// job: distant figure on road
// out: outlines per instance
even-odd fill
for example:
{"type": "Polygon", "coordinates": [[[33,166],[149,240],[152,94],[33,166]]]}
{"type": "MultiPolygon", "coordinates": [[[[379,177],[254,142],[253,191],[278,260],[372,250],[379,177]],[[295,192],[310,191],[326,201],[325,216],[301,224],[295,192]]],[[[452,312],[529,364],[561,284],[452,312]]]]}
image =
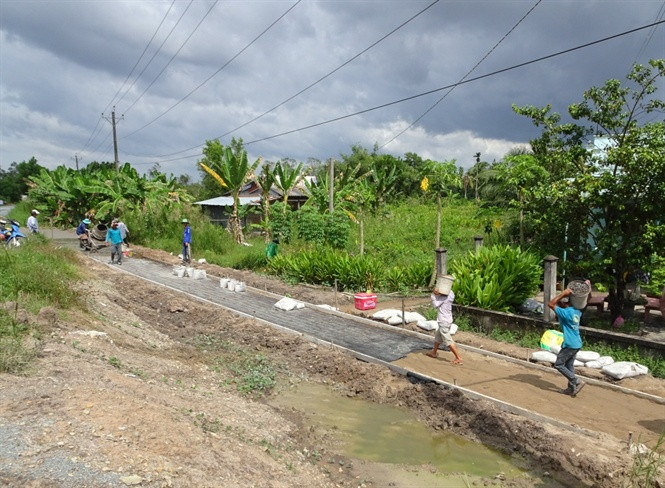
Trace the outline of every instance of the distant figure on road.
{"type": "Polygon", "coordinates": [[[117,217],[118,225],[118,229],[120,230],[124,245],[128,245],[128,239],[129,231],[126,225],[123,221],[118,218],[117,217]]]}
{"type": "Polygon", "coordinates": [[[37,219],[37,215],[39,215],[39,211],[35,209],[34,208],[31,212],[31,216],[27,219],[27,223],[26,224],[28,229],[30,233],[39,233],[39,227],[37,219]]]}
{"type": "Polygon", "coordinates": [[[191,261],[191,228],[188,219],[185,218],[181,221],[184,225],[184,229],[182,243],[182,260],[183,264],[189,264],[191,261]]]}
{"type": "Polygon", "coordinates": [[[109,264],[117,263],[118,265],[122,265],[122,237],[116,220],[113,220],[109,229],[108,229],[105,241],[107,246],[111,244],[111,260],[109,264]],[[118,257],[116,262],[115,257],[116,253],[118,257]]]}
{"type": "Polygon", "coordinates": [[[452,290],[446,295],[439,293],[435,288],[430,297],[432,306],[437,309],[437,319],[438,327],[435,333],[434,340],[435,340],[433,350],[426,354],[433,358],[437,358],[437,352],[440,346],[449,347],[455,358],[452,363],[455,365],[462,365],[462,360],[454,341],[450,333],[450,329],[453,322],[452,309],[452,304],[454,301],[455,295],[452,290]]]}
{"type": "Polygon", "coordinates": [[[569,304],[567,297],[572,294],[571,289],[567,288],[548,303],[549,308],[553,310],[557,316],[563,333],[564,339],[556,360],[554,366],[558,371],[568,379],[568,385],[566,389],[561,390],[561,393],[575,397],[586,383],[576,377],[574,369],[574,363],[577,353],[582,348],[582,342],[579,331],[579,328],[582,312],[569,304]]]}

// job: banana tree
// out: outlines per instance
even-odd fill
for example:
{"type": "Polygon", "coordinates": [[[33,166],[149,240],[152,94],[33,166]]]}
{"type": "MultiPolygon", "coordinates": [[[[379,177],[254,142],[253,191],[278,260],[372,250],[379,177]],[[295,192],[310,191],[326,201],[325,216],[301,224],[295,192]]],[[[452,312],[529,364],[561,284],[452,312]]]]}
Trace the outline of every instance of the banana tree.
{"type": "Polygon", "coordinates": [[[229,220],[229,224],[235,243],[244,243],[244,237],[239,215],[239,194],[245,184],[254,177],[254,171],[260,163],[261,157],[252,164],[248,164],[247,152],[233,140],[231,146],[224,146],[217,140],[213,141],[206,141],[206,146],[203,150],[204,157],[199,163],[200,167],[214,178],[224,189],[230,193],[233,199],[233,209],[229,220]]]}
{"type": "Polygon", "coordinates": [[[270,203],[270,191],[275,181],[275,177],[273,172],[268,164],[264,164],[259,175],[255,177],[255,180],[261,189],[262,196],[263,216],[263,224],[265,231],[265,242],[267,243],[272,240],[269,217],[270,203]]]}
{"type": "Polygon", "coordinates": [[[303,163],[300,163],[294,168],[287,162],[278,161],[273,171],[274,179],[274,183],[282,193],[283,197],[283,201],[285,205],[284,210],[286,210],[286,206],[288,203],[288,195],[305,177],[310,170],[302,171],[303,163]]]}

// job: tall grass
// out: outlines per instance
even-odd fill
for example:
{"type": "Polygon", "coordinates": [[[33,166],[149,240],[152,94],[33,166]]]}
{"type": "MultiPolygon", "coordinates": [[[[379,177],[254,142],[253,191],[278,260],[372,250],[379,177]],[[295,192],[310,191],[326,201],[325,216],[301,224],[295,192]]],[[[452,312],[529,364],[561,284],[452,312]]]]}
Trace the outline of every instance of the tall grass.
{"type": "Polygon", "coordinates": [[[78,279],[79,273],[74,262],[73,251],[55,247],[36,236],[30,236],[21,247],[8,249],[0,245],[0,301],[6,305],[0,309],[0,372],[19,373],[27,367],[35,356],[40,331],[19,319],[19,310],[23,309],[36,314],[42,307],[48,305],[60,308],[69,308],[77,303],[78,295],[70,286],[71,281],[78,279]]]}

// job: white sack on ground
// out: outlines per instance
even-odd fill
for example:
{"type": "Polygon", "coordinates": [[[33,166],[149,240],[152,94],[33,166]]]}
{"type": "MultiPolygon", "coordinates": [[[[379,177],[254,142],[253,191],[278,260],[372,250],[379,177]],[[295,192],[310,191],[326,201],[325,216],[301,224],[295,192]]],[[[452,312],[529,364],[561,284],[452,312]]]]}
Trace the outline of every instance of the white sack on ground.
{"type": "Polygon", "coordinates": [[[597,360],[600,358],[600,354],[594,351],[591,351],[579,350],[576,356],[576,359],[584,363],[597,360]]]}
{"type": "Polygon", "coordinates": [[[324,304],[320,304],[315,306],[328,310],[334,311],[338,311],[339,309],[334,307],[330,305],[324,304]]]}
{"type": "Polygon", "coordinates": [[[426,321],[427,320],[417,321],[417,326],[420,328],[424,330],[430,331],[435,330],[438,326],[437,322],[436,320],[432,320],[426,321]]]}
{"type": "Polygon", "coordinates": [[[645,366],[634,362],[621,361],[623,362],[616,362],[602,368],[602,372],[616,379],[620,379],[642,375],[647,374],[649,369],[645,366]]]}
{"type": "Polygon", "coordinates": [[[402,324],[403,320],[402,319],[401,313],[397,315],[391,316],[391,317],[387,319],[387,323],[391,325],[397,325],[402,324]]]}
{"type": "Polygon", "coordinates": [[[404,316],[406,324],[407,323],[409,323],[423,321],[425,320],[425,317],[420,314],[416,312],[405,312],[404,316]]]}
{"type": "Polygon", "coordinates": [[[593,361],[589,361],[584,364],[585,367],[595,369],[601,369],[602,367],[610,365],[614,363],[614,359],[609,356],[603,356],[593,361]]]}
{"type": "Polygon", "coordinates": [[[576,359],[573,366],[576,367],[584,367],[585,365],[586,364],[576,359]]]}
{"type": "Polygon", "coordinates": [[[399,310],[395,309],[383,309],[385,310],[380,310],[375,312],[372,316],[373,319],[382,320],[387,320],[391,317],[392,317],[399,314],[401,318],[401,313],[399,310]]]}
{"type": "Polygon", "coordinates": [[[284,297],[276,303],[274,306],[282,310],[289,311],[296,309],[304,308],[304,303],[295,300],[288,297],[284,297]]]}
{"type": "Polygon", "coordinates": [[[561,348],[559,345],[551,345],[550,348],[550,352],[555,353],[553,354],[557,354],[560,352],[561,348]]]}
{"type": "Polygon", "coordinates": [[[537,361],[549,362],[553,364],[556,360],[556,354],[548,351],[540,350],[532,353],[531,355],[531,359],[537,361]]]}

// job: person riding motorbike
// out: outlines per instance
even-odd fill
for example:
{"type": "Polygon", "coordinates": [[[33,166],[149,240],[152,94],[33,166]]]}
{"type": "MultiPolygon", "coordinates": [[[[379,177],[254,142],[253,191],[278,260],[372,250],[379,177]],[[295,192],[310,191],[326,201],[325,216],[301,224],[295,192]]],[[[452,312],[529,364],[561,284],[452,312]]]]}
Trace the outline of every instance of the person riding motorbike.
{"type": "Polygon", "coordinates": [[[0,239],[1,241],[5,241],[11,234],[11,230],[7,229],[6,224],[7,226],[7,221],[4,219],[0,219],[0,239]]]}
{"type": "Polygon", "coordinates": [[[90,231],[88,227],[91,222],[88,218],[84,218],[75,231],[79,239],[80,245],[81,248],[85,248],[89,247],[90,239],[90,231]]]}

